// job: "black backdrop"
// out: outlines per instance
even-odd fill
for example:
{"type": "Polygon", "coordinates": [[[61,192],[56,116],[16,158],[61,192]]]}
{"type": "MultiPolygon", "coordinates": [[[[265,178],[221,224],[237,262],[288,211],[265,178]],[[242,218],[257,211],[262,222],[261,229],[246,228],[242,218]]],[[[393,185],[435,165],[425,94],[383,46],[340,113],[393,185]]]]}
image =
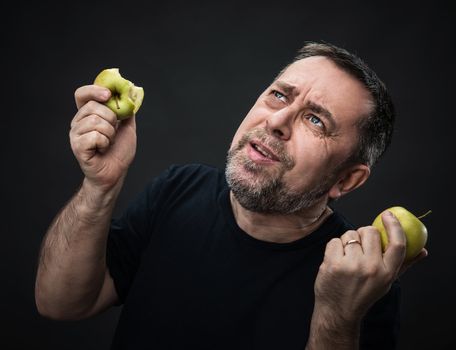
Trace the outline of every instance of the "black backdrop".
{"type": "Polygon", "coordinates": [[[454,206],[450,201],[455,193],[450,169],[455,157],[453,94],[454,75],[455,13],[450,11],[450,3],[410,4],[324,3],[282,0],[271,2],[179,2],[145,3],[135,2],[86,4],[61,2],[57,4],[24,4],[1,15],[8,27],[3,56],[9,59],[3,70],[4,77],[1,133],[2,154],[1,306],[0,349],[108,349],[120,310],[116,308],[89,320],[74,322],[55,322],[40,317],[36,312],[33,294],[36,260],[40,243],[48,224],[59,209],[74,192],[82,178],[68,143],[69,123],[75,112],[73,92],[78,86],[90,83],[102,68],[120,67],[123,74],[145,88],[145,100],[138,117],[138,151],[116,209],[117,215],[147,181],[173,163],[202,162],[222,167],[232,135],[254,101],[283,65],[289,61],[304,40],[324,40],[347,48],[363,57],[387,84],[396,102],[398,117],[393,144],[365,186],[339,202],[338,206],[357,225],[367,225],[382,209],[399,204],[418,214],[432,209],[434,213],[425,220],[430,233],[429,258],[402,277],[403,291],[401,349],[443,349],[456,344],[453,317],[455,313],[455,233],[452,225],[454,206]]]}

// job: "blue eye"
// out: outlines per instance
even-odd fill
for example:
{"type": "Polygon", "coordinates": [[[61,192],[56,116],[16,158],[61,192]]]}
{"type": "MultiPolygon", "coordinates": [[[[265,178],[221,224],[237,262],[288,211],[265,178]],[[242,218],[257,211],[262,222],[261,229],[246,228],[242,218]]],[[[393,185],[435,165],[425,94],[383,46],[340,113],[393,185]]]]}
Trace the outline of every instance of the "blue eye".
{"type": "Polygon", "coordinates": [[[314,115],[310,115],[309,118],[308,118],[311,123],[319,127],[323,128],[324,126],[324,125],[320,118],[319,118],[314,115]]]}
{"type": "Polygon", "coordinates": [[[286,102],[286,96],[278,91],[274,90],[272,92],[275,97],[280,100],[284,102],[286,102]]]}

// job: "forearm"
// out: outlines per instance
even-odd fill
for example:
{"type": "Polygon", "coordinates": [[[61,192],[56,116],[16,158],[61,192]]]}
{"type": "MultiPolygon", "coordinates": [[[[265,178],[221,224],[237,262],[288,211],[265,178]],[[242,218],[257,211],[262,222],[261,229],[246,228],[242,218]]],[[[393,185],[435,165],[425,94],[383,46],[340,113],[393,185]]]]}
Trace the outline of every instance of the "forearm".
{"type": "Polygon", "coordinates": [[[360,322],[353,320],[344,320],[337,317],[330,310],[326,311],[322,308],[316,306],[313,313],[309,335],[306,350],[330,350],[334,349],[343,350],[355,350],[359,349],[360,322]]]}
{"type": "Polygon", "coordinates": [[[106,243],[109,225],[116,199],[122,184],[120,183],[109,191],[99,192],[85,181],[80,189],[53,221],[43,241],[39,257],[35,293],[38,310],[44,315],[55,318],[79,318],[87,314],[96,301],[102,287],[106,270],[106,243]]]}

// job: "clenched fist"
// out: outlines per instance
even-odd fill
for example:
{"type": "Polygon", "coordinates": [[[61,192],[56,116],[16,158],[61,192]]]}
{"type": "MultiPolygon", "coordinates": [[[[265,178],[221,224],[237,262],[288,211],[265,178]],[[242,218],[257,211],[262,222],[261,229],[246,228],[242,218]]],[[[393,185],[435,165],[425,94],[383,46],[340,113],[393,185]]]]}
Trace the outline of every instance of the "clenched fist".
{"type": "Polygon", "coordinates": [[[403,230],[397,218],[391,213],[387,211],[382,214],[383,222],[388,233],[389,243],[384,254],[381,247],[380,235],[377,229],[372,226],[363,227],[357,230],[348,231],[343,235],[330,241],[326,247],[324,260],[320,267],[315,284],[315,300],[317,309],[321,310],[333,320],[340,320],[350,323],[357,323],[375,302],[388,292],[392,284],[404,270],[427,255],[427,251],[423,249],[419,256],[412,261],[404,264],[406,238],[403,230]]]}
{"type": "Polygon", "coordinates": [[[94,188],[104,191],[109,190],[123,179],[134,157],[136,149],[136,131],[135,116],[121,122],[117,120],[115,113],[102,103],[110,98],[110,91],[105,88],[93,85],[79,87],[75,92],[75,99],[78,110],[71,123],[70,141],[73,152],[85,176],[85,180],[94,188]]]}

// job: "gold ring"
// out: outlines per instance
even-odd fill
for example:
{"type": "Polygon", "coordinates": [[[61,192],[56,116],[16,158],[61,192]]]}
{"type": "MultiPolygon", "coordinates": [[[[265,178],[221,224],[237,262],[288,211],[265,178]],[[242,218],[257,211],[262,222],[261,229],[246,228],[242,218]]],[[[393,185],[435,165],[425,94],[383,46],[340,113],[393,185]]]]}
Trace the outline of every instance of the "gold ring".
{"type": "Polygon", "coordinates": [[[361,242],[359,240],[355,239],[352,239],[348,241],[344,244],[344,247],[351,244],[360,244],[361,246],[361,242]]]}

